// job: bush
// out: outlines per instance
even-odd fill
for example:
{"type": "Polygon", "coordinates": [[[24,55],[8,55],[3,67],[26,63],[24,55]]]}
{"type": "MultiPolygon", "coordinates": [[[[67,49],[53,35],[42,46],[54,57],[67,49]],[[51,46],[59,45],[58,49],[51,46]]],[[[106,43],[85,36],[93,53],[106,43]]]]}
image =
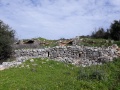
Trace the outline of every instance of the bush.
{"type": "Polygon", "coordinates": [[[91,79],[102,80],[103,80],[105,76],[103,72],[99,71],[96,71],[92,72],[92,74],[90,76],[91,79]]]}
{"type": "Polygon", "coordinates": [[[12,45],[14,41],[14,30],[11,28],[6,24],[2,21],[0,19],[0,62],[1,60],[5,60],[9,58],[10,58],[11,54],[12,54],[12,45]]]}
{"type": "Polygon", "coordinates": [[[105,75],[104,71],[100,70],[95,70],[91,68],[92,69],[88,69],[87,67],[87,70],[83,69],[78,72],[77,80],[98,80],[96,81],[105,80],[106,79],[106,75],[105,75]]]}

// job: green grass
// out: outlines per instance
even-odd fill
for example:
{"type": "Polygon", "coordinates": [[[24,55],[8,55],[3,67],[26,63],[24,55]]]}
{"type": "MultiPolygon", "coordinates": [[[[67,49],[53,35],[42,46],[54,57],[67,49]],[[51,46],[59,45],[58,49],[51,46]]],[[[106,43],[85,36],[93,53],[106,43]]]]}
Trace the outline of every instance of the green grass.
{"type": "Polygon", "coordinates": [[[120,48],[120,41],[115,41],[114,44],[117,44],[120,48]]]}
{"type": "Polygon", "coordinates": [[[84,40],[80,42],[80,45],[88,46],[92,47],[90,46],[95,47],[99,47],[103,46],[106,47],[110,46],[114,44],[117,44],[120,48],[120,41],[115,41],[111,42],[111,40],[104,39],[100,39],[86,38],[81,38],[84,40]]]}
{"type": "Polygon", "coordinates": [[[70,64],[66,64],[61,62],[54,61],[46,59],[34,59],[35,61],[33,62],[27,61],[22,65],[16,68],[15,67],[13,68],[7,69],[3,71],[0,71],[0,90],[120,90],[120,59],[116,60],[113,62],[108,63],[101,66],[97,66],[85,67],[86,68],[81,67],[77,67],[70,64]],[[28,66],[29,64],[29,68],[28,66]]]}
{"type": "Polygon", "coordinates": [[[36,38],[39,40],[47,43],[49,43],[43,46],[44,47],[51,47],[58,46],[58,45],[57,41],[59,40],[50,40],[43,38],[39,37],[41,38],[36,38]]]}

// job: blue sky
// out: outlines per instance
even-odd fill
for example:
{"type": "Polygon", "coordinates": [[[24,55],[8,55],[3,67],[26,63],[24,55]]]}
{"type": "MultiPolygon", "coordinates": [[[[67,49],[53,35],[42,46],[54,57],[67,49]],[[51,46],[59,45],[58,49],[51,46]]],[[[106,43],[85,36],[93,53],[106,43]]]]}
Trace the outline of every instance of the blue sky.
{"type": "Polygon", "coordinates": [[[2,20],[10,26],[16,31],[16,37],[20,38],[18,39],[34,38],[39,37],[43,37],[49,39],[69,38],[76,37],[74,36],[86,35],[91,34],[91,32],[100,27],[107,28],[109,28],[110,24],[115,20],[119,20],[120,18],[120,0],[0,0],[0,19],[2,20]]]}

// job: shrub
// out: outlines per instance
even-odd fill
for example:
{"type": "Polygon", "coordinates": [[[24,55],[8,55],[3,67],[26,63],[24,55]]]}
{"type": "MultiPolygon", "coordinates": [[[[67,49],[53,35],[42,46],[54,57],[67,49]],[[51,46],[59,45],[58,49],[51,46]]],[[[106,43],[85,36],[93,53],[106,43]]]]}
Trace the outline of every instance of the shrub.
{"type": "Polygon", "coordinates": [[[14,41],[14,30],[11,28],[6,24],[2,21],[0,19],[0,60],[4,60],[10,58],[10,57],[12,53],[12,45],[14,41]]]}
{"type": "Polygon", "coordinates": [[[87,68],[87,70],[83,69],[81,69],[78,73],[77,80],[92,80],[90,79],[94,80],[98,80],[98,81],[106,79],[105,74],[103,71],[99,70],[95,70],[91,68],[91,69],[88,70],[87,68]]]}
{"type": "Polygon", "coordinates": [[[101,71],[96,71],[92,72],[92,74],[90,76],[91,79],[102,80],[103,80],[105,76],[103,72],[101,71]]]}

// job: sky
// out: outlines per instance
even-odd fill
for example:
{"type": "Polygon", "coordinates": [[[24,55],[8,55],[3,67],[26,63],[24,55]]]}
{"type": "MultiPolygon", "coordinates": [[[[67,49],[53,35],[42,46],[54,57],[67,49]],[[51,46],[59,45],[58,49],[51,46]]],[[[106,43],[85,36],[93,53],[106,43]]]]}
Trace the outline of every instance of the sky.
{"type": "Polygon", "coordinates": [[[106,29],[109,28],[111,23],[115,20],[119,20],[120,18],[120,0],[0,0],[0,20],[7,24],[11,27],[16,31],[16,37],[19,39],[25,39],[36,38],[41,37],[49,39],[50,39],[71,38],[77,36],[86,35],[90,35],[94,30],[99,28],[102,27],[106,29]]]}

